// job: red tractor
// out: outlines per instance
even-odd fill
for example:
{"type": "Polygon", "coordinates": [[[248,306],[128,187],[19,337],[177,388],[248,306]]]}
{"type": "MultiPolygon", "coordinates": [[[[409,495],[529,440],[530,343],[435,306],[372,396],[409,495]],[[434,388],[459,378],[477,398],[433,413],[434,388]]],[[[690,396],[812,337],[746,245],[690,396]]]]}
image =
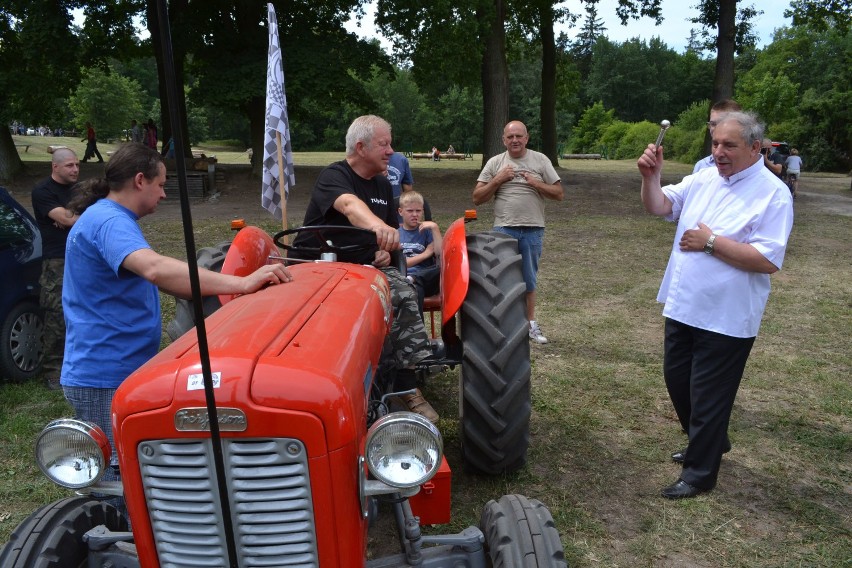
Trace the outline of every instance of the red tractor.
{"type": "MultiPolygon", "coordinates": [[[[450,506],[449,470],[439,429],[416,413],[391,411],[394,394],[382,386],[382,352],[392,315],[388,285],[384,275],[373,267],[334,262],[335,247],[328,243],[325,260],[290,266],[296,281],[246,296],[207,298],[205,322],[209,369],[203,369],[203,346],[195,332],[185,333],[123,382],[113,401],[112,416],[116,448],[111,449],[101,429],[77,420],[60,420],[48,425],[37,440],[37,462],[49,479],[82,495],[41,507],[20,525],[0,553],[2,567],[309,566],[346,567],[460,566],[565,567],[562,545],[549,510],[537,500],[510,494],[485,505],[480,524],[455,534],[423,535],[420,524],[448,523],[450,506]],[[378,501],[391,503],[399,536],[399,553],[377,559],[368,549],[368,531],[378,512],[378,501]],[[121,482],[101,481],[112,450],[118,453],[121,482]],[[128,517],[104,500],[96,500],[91,493],[125,498],[128,517]],[[215,406],[205,405],[205,390],[213,389],[215,406]]],[[[447,230],[442,253],[442,339],[428,368],[460,365],[460,431],[464,466],[478,472],[497,475],[525,465],[530,415],[530,363],[520,259],[515,241],[498,233],[467,234],[461,218],[447,230]]],[[[278,256],[285,234],[307,230],[323,232],[327,227],[300,228],[271,237],[254,226],[240,230],[232,243],[199,252],[200,265],[240,275],[278,256]]]]}

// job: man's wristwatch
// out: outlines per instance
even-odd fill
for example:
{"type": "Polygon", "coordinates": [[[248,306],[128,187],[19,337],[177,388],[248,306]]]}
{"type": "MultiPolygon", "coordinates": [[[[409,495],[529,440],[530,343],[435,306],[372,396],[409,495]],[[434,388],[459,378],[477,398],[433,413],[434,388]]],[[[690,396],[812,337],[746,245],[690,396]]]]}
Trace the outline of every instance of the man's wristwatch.
{"type": "Polygon", "coordinates": [[[711,255],[714,253],[714,247],[717,234],[711,234],[708,240],[704,246],[703,250],[706,254],[711,255]]]}

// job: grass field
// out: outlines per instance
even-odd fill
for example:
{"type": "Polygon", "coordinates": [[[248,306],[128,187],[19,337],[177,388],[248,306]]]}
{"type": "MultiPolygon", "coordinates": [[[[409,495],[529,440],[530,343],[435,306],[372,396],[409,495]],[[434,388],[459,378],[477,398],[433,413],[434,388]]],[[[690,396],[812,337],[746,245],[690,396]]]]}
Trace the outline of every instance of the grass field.
{"type": "MultiPolygon", "coordinates": [[[[633,162],[564,162],[565,202],[548,204],[548,226],[540,276],[539,317],[550,344],[532,347],[534,405],[528,466],[516,474],[492,479],[473,476],[454,468],[452,532],[476,523],[486,500],[517,491],[548,504],[560,531],[570,567],[852,567],[852,355],[848,344],[852,329],[852,217],[823,206],[830,201],[849,206],[848,177],[802,178],[795,225],[783,270],[772,277],[773,290],[734,410],[730,431],[734,449],[724,457],[718,486],[713,492],[688,501],[670,502],[659,497],[659,489],[678,478],[679,469],[668,456],[685,444],[661,378],[662,310],[654,300],[670,249],[674,226],[644,213],[638,201],[638,176],[633,162]]],[[[34,384],[0,386],[0,543],[37,506],[67,494],[43,480],[32,460],[33,439],[48,420],[69,414],[61,395],[34,384]]],[[[467,206],[480,158],[460,164],[414,162],[415,187],[429,196],[436,218],[443,228],[467,206]]],[[[441,427],[450,464],[459,464],[457,432],[457,372],[447,372],[426,384],[425,392],[441,414],[441,427]]],[[[199,247],[228,237],[227,221],[243,200],[247,211],[259,208],[256,181],[241,195],[233,178],[220,204],[223,214],[204,217],[193,227],[199,247]]],[[[143,229],[156,250],[183,257],[180,218],[164,209],[144,220],[143,229]]],[[[341,156],[296,154],[297,165],[322,166],[341,156]]],[[[470,229],[487,231],[492,213],[488,205],[478,208],[482,220],[470,229]]],[[[290,216],[297,219],[304,210],[304,197],[296,197],[290,216]]],[[[297,170],[297,183],[309,188],[310,170],[297,170]]],[[[683,174],[690,166],[672,164],[668,173],[683,174]]],[[[172,304],[164,297],[164,318],[168,319],[172,304]]]]}

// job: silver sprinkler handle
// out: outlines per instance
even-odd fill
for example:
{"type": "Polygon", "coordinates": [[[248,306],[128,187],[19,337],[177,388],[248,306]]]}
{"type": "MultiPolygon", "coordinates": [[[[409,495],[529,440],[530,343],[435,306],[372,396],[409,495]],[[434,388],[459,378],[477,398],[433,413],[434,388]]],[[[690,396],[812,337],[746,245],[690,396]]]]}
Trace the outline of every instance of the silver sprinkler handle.
{"type": "Polygon", "coordinates": [[[658,149],[662,142],[664,137],[667,130],[671,125],[670,121],[666,120],[662,120],[660,124],[661,128],[655,143],[655,151],[658,149]]]}

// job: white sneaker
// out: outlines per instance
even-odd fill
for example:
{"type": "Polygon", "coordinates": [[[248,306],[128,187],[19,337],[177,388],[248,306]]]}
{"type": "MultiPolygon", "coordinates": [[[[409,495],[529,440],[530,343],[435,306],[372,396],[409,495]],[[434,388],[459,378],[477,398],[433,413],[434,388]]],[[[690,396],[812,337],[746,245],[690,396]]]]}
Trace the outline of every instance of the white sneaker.
{"type": "Polygon", "coordinates": [[[533,341],[539,344],[547,344],[548,342],[547,338],[543,334],[536,321],[531,321],[529,331],[529,338],[533,341]]]}

